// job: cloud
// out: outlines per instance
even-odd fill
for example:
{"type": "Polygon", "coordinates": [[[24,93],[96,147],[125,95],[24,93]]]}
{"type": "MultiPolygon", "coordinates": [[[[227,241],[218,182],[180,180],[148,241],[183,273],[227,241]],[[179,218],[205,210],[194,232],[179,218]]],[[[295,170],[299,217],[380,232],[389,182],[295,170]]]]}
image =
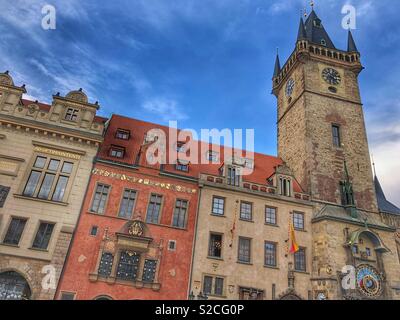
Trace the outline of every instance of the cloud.
{"type": "Polygon", "coordinates": [[[164,121],[184,120],[189,118],[180,108],[176,100],[171,99],[161,98],[154,98],[149,100],[148,100],[143,103],[142,108],[146,111],[151,113],[159,117],[164,121]]]}

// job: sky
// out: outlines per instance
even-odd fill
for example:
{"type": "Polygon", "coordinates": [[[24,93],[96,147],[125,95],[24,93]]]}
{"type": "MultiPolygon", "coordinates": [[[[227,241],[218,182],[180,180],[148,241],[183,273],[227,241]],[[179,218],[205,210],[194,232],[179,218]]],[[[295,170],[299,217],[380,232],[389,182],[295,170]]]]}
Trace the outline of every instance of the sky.
{"type": "MultiPolygon", "coordinates": [[[[78,1],[0,0],[0,71],[9,70],[17,85],[26,84],[28,98],[51,103],[52,95],[59,91],[62,95],[82,87],[92,102],[99,101],[101,106],[100,115],[109,116],[113,113],[167,125],[170,119],[178,121],[178,127],[195,129],[230,128],[255,129],[255,151],[276,156],[276,99],[271,93],[271,80],[277,47],[283,63],[294,48],[301,11],[305,8],[310,11],[309,0],[150,0],[78,1]],[[41,25],[44,14],[40,11],[46,3],[56,7],[56,30],[44,30],[41,25]]],[[[400,206],[400,76],[400,66],[397,59],[400,55],[400,25],[398,21],[400,1],[384,0],[315,0],[315,9],[337,48],[347,49],[347,31],[342,28],[342,6],[352,4],[357,10],[356,28],[353,33],[365,67],[359,78],[371,153],[374,157],[377,173],[388,198],[400,206]]]]}

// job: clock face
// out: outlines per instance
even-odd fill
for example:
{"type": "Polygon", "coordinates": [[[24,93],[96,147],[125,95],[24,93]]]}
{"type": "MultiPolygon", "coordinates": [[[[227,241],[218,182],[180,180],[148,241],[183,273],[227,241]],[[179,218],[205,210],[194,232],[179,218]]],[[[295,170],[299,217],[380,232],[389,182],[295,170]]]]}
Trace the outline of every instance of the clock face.
{"type": "Polygon", "coordinates": [[[333,85],[339,85],[341,82],[341,77],[338,71],[332,68],[325,68],[322,72],[322,76],[323,78],[328,84],[333,85]]]}
{"type": "Polygon", "coordinates": [[[361,293],[368,297],[377,297],[381,295],[382,291],[382,281],[381,277],[376,269],[371,266],[367,265],[362,265],[357,268],[356,275],[357,287],[361,293]]]}
{"type": "Polygon", "coordinates": [[[294,89],[295,85],[295,81],[291,78],[292,79],[289,79],[286,86],[286,90],[285,91],[287,96],[290,97],[292,96],[294,89]]]}

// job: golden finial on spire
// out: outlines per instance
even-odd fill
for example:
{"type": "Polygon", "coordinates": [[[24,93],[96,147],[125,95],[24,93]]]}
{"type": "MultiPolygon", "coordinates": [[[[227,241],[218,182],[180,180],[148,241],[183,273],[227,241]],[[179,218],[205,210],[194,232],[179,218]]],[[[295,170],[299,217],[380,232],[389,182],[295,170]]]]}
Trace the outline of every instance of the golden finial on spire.
{"type": "Polygon", "coordinates": [[[310,5],[313,11],[315,3],[313,2],[315,1],[311,0],[310,5]]]}
{"type": "Polygon", "coordinates": [[[308,15],[307,13],[307,9],[305,7],[303,10],[303,14],[306,19],[308,15]]]}

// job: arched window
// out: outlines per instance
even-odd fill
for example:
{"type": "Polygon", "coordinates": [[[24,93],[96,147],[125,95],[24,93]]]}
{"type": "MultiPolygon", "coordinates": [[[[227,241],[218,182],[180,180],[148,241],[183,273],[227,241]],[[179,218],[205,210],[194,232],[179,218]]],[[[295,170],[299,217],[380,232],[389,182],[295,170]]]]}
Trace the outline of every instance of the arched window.
{"type": "Polygon", "coordinates": [[[96,300],[112,300],[114,299],[107,295],[99,295],[101,296],[97,296],[97,297],[93,299],[96,300]]]}
{"type": "Polygon", "coordinates": [[[6,272],[0,273],[0,300],[29,300],[31,297],[31,290],[25,278],[18,273],[13,271],[6,272]]]}

